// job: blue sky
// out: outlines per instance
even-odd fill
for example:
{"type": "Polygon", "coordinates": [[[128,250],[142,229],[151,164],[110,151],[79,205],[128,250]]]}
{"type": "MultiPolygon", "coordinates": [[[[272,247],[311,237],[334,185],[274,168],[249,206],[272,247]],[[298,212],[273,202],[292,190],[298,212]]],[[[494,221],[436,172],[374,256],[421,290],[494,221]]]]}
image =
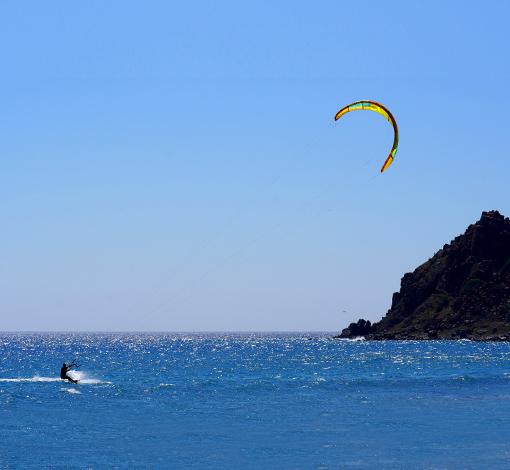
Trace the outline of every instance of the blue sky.
{"type": "Polygon", "coordinates": [[[480,218],[482,211],[495,209],[510,217],[508,129],[510,54],[506,20],[510,13],[509,2],[274,2],[159,2],[8,2],[0,4],[0,215],[0,289],[1,331],[338,331],[360,317],[376,322],[385,314],[405,272],[411,271],[480,218]],[[341,107],[363,98],[377,101],[390,108],[399,125],[400,143],[394,164],[382,175],[378,172],[392,145],[391,125],[375,112],[351,112],[334,125],[333,117],[341,107]]]}

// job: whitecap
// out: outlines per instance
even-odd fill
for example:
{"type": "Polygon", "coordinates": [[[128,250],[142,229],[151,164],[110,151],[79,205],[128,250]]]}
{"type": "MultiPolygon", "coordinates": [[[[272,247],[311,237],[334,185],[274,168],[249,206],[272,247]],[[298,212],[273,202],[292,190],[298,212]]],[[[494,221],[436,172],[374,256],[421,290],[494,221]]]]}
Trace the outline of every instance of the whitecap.
{"type": "Polygon", "coordinates": [[[82,379],[78,382],[81,384],[98,384],[102,383],[111,384],[111,382],[104,382],[98,379],[88,378],[86,379],[82,379]]]}
{"type": "Polygon", "coordinates": [[[59,378],[44,377],[34,376],[36,377],[28,378],[0,378],[0,382],[19,382],[17,383],[26,382],[58,382],[62,380],[59,378]]]}

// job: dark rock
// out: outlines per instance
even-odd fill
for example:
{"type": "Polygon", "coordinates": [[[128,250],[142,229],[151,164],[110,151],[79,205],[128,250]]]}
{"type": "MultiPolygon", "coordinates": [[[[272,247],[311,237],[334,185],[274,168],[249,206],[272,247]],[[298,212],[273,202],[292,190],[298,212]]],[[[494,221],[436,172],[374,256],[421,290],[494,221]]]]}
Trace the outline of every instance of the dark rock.
{"type": "Polygon", "coordinates": [[[351,338],[368,335],[374,332],[374,329],[370,321],[367,321],[363,319],[359,319],[357,323],[351,323],[348,328],[346,328],[342,331],[341,335],[335,336],[335,338],[351,338]]]}
{"type": "Polygon", "coordinates": [[[368,339],[386,340],[393,339],[465,339],[489,341],[510,341],[510,220],[496,211],[482,212],[481,220],[467,228],[466,232],[442,247],[433,257],[410,273],[406,273],[402,278],[400,291],[393,294],[391,308],[382,320],[372,325],[364,320],[360,320],[342,331],[341,337],[364,336],[368,339]]]}

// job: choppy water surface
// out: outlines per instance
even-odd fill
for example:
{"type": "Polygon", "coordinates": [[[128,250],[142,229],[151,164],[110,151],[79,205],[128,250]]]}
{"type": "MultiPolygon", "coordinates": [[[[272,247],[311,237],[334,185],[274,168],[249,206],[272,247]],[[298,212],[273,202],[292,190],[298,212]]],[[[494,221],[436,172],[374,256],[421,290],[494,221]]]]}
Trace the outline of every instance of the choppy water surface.
{"type": "Polygon", "coordinates": [[[459,342],[351,342],[332,340],[323,334],[0,334],[0,469],[342,469],[510,469],[510,344],[459,342]],[[76,376],[81,382],[75,385],[59,380],[60,364],[77,359],[83,364],[76,376]]]}

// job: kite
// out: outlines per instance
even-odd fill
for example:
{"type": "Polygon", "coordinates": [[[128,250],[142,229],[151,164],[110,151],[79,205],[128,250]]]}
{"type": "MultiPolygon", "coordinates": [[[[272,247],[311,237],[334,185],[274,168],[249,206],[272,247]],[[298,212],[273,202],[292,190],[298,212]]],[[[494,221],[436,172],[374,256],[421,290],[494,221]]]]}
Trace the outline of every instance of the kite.
{"type": "Polygon", "coordinates": [[[390,111],[382,105],[376,102],[363,100],[355,102],[341,109],[335,116],[335,121],[348,112],[356,110],[372,110],[384,116],[392,125],[394,129],[394,139],[393,146],[390,153],[381,169],[381,172],[385,171],[392,163],[398,147],[398,130],[396,122],[390,111]]]}

